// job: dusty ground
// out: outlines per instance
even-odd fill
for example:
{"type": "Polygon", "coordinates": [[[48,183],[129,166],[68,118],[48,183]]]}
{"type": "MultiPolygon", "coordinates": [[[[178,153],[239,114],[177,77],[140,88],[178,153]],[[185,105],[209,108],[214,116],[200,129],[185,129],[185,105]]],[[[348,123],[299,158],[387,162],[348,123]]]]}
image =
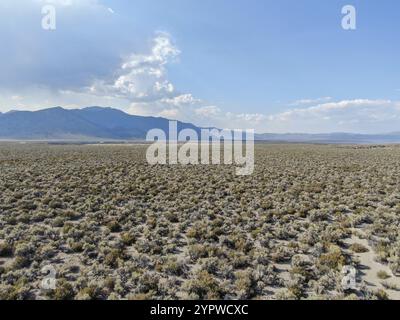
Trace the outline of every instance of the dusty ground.
{"type": "Polygon", "coordinates": [[[400,299],[400,195],[399,191],[400,147],[390,146],[256,145],[256,167],[253,176],[239,177],[232,166],[149,166],[145,160],[146,145],[119,146],[115,145],[72,146],[23,145],[0,144],[0,299],[7,299],[231,299],[400,299]],[[345,264],[357,268],[357,289],[343,292],[341,271],[345,264]],[[49,265],[56,269],[57,286],[55,290],[41,290],[42,268],[49,265]]]}

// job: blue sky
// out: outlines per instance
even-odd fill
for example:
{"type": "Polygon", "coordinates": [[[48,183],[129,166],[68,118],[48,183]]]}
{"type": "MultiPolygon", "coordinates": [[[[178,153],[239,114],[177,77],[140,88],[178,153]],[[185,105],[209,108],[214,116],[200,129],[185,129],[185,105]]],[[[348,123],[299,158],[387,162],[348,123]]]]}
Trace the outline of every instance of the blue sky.
{"type": "Polygon", "coordinates": [[[133,114],[158,115],[193,122],[200,125],[216,125],[220,127],[253,128],[260,132],[387,132],[400,130],[400,45],[398,39],[400,27],[400,3],[395,0],[325,0],[282,0],[278,1],[260,0],[168,0],[1,0],[0,9],[0,71],[0,111],[4,112],[13,109],[35,110],[56,105],[71,108],[93,105],[112,106],[133,114]],[[41,8],[47,4],[55,5],[57,16],[57,28],[51,32],[41,28],[41,8]],[[342,7],[349,4],[356,8],[357,29],[349,31],[341,27],[342,7]]]}

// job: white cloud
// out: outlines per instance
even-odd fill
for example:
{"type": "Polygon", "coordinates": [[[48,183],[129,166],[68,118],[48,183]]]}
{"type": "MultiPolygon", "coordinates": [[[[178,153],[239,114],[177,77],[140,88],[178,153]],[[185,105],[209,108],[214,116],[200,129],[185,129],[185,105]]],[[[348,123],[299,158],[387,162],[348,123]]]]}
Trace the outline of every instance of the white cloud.
{"type": "Polygon", "coordinates": [[[221,111],[216,107],[207,106],[207,103],[195,97],[190,93],[180,93],[169,79],[167,71],[167,65],[177,61],[181,52],[173,42],[169,34],[165,32],[158,32],[155,37],[151,42],[151,47],[148,53],[132,54],[123,61],[120,67],[115,73],[114,77],[107,79],[98,79],[88,88],[87,92],[92,95],[110,97],[116,97],[126,100],[130,106],[125,110],[132,114],[150,116],[159,116],[192,122],[202,125],[209,125],[210,121],[217,122],[218,119],[212,119],[211,115],[216,116],[221,111]]]}
{"type": "Polygon", "coordinates": [[[153,102],[168,97],[173,97],[175,92],[174,86],[167,78],[167,74],[166,65],[174,61],[179,56],[180,52],[172,42],[171,37],[166,32],[159,32],[153,40],[151,49],[148,54],[133,54],[126,58],[122,64],[119,70],[116,71],[116,77],[112,79],[102,80],[97,80],[89,89],[91,94],[114,96],[127,99],[132,102],[144,102],[142,101],[153,102]]]}
{"type": "Polygon", "coordinates": [[[220,115],[222,111],[221,110],[221,109],[216,106],[206,106],[195,109],[196,116],[197,115],[198,115],[202,117],[211,118],[213,118],[220,115]]]}
{"type": "Polygon", "coordinates": [[[169,97],[161,98],[157,100],[133,102],[126,111],[131,114],[150,116],[160,116],[185,121],[193,122],[199,125],[203,119],[197,115],[196,110],[197,108],[201,108],[204,102],[199,99],[194,98],[191,94],[179,94],[173,97],[169,97]]]}
{"type": "Polygon", "coordinates": [[[161,100],[161,102],[169,105],[178,106],[178,107],[184,105],[195,105],[202,102],[201,101],[201,100],[193,97],[192,94],[183,94],[170,98],[165,98],[161,100]]]}
{"type": "Polygon", "coordinates": [[[271,127],[271,131],[300,132],[331,132],[335,131],[358,132],[387,132],[399,130],[398,124],[400,120],[400,102],[388,100],[354,99],[325,103],[305,108],[299,108],[291,109],[281,113],[275,114],[269,116],[267,126],[271,127]]]}
{"type": "Polygon", "coordinates": [[[290,109],[284,112],[274,114],[250,113],[238,113],[226,112],[215,106],[201,107],[195,110],[195,113],[199,123],[217,126],[221,128],[254,129],[258,132],[278,132],[282,133],[291,132],[306,132],[315,133],[338,132],[381,133],[399,131],[400,115],[400,102],[388,100],[354,99],[319,104],[314,106],[290,109]]]}
{"type": "Polygon", "coordinates": [[[158,113],[158,116],[163,117],[170,119],[177,119],[181,118],[181,111],[178,109],[165,109],[158,113]]]}
{"type": "Polygon", "coordinates": [[[378,108],[391,106],[393,103],[389,100],[379,100],[357,99],[352,100],[342,100],[344,101],[326,103],[306,108],[298,108],[294,109],[275,115],[273,115],[271,119],[276,120],[278,119],[283,121],[288,120],[292,118],[309,117],[320,117],[324,113],[332,113],[336,111],[341,111],[336,115],[343,115],[342,111],[343,112],[356,111],[360,111],[364,112],[368,108],[378,108]]]}
{"type": "Polygon", "coordinates": [[[96,96],[83,92],[68,90],[63,90],[55,91],[47,87],[35,86],[33,87],[21,88],[16,96],[13,91],[0,89],[0,112],[5,112],[11,110],[36,110],[58,106],[61,106],[67,108],[81,108],[87,106],[91,106],[95,105],[100,106],[117,106],[126,104],[125,100],[107,96],[96,96]]]}
{"type": "Polygon", "coordinates": [[[292,106],[297,106],[306,105],[317,104],[327,102],[332,100],[332,97],[321,97],[323,98],[309,99],[301,99],[294,102],[288,105],[292,106]]]}

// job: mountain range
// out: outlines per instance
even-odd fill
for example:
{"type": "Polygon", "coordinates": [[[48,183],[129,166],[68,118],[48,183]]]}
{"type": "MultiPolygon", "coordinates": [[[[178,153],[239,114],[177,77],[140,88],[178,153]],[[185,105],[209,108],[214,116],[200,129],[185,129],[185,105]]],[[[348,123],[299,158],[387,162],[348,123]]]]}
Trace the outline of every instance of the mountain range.
{"type": "MultiPolygon", "coordinates": [[[[50,141],[54,140],[69,141],[107,141],[144,140],[148,131],[155,128],[168,132],[169,120],[161,117],[148,117],[131,115],[117,109],[100,107],[89,107],[81,109],[66,109],[58,107],[34,111],[12,111],[5,113],[0,113],[0,140],[41,140],[50,141]]],[[[384,134],[364,134],[342,133],[312,134],[297,133],[279,134],[270,133],[256,134],[255,139],[259,141],[273,142],[310,143],[400,143],[400,132],[384,134]]],[[[193,124],[178,121],[178,131],[185,129],[192,129],[200,133],[201,128],[193,124]]]]}
{"type": "MultiPolygon", "coordinates": [[[[130,115],[118,109],[98,107],[91,107],[80,109],[66,109],[58,107],[34,111],[11,111],[6,113],[0,114],[0,139],[5,140],[78,140],[82,141],[91,140],[143,140],[149,130],[156,128],[168,133],[169,120],[164,118],[154,117],[147,117],[130,115]]],[[[178,122],[178,131],[187,128],[194,129],[197,133],[201,129],[190,123],[178,122]]]]}

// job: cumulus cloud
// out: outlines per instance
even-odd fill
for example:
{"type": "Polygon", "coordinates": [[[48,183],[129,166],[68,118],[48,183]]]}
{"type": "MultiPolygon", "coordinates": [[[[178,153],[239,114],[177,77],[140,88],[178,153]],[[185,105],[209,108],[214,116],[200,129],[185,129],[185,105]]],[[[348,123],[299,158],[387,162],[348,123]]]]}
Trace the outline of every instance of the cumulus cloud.
{"type": "Polygon", "coordinates": [[[293,131],[322,132],[344,131],[349,132],[386,132],[399,130],[398,124],[400,119],[400,102],[388,100],[355,99],[351,100],[345,100],[320,104],[314,106],[303,108],[296,108],[268,116],[268,125],[276,131],[293,131]]]}
{"type": "Polygon", "coordinates": [[[126,111],[132,114],[148,116],[160,116],[185,121],[193,122],[200,125],[205,123],[205,117],[200,117],[196,111],[199,107],[201,109],[204,103],[202,100],[194,98],[191,94],[181,94],[177,93],[177,95],[172,97],[166,97],[155,100],[134,102],[130,104],[130,105],[126,111]]]}
{"type": "Polygon", "coordinates": [[[294,106],[309,105],[322,103],[327,102],[332,100],[332,97],[321,97],[323,98],[309,99],[303,99],[297,100],[290,104],[290,106],[294,106]]]}
{"type": "Polygon", "coordinates": [[[273,114],[265,113],[239,113],[225,112],[219,108],[211,106],[198,108],[195,112],[197,117],[205,122],[210,121],[222,128],[233,128],[242,129],[251,128],[260,133],[265,132],[275,132],[279,133],[296,132],[322,133],[339,132],[368,133],[384,133],[400,131],[400,101],[363,99],[352,99],[318,104],[313,106],[289,109],[283,112],[273,114]]]}
{"type": "MultiPolygon", "coordinates": [[[[96,79],[92,85],[85,89],[85,93],[97,96],[114,97],[126,100],[129,106],[124,110],[132,114],[150,116],[161,116],[180,120],[193,122],[202,125],[211,120],[215,122],[218,119],[211,119],[211,110],[207,103],[200,99],[195,97],[190,93],[183,93],[177,90],[168,77],[167,66],[178,61],[181,52],[177,46],[173,42],[171,35],[165,32],[157,32],[155,36],[151,41],[150,47],[147,53],[138,53],[132,54],[125,58],[118,69],[115,71],[113,76],[103,79],[96,79]]],[[[214,116],[218,115],[214,110],[214,116]]]]}
{"type": "Polygon", "coordinates": [[[220,115],[222,111],[221,109],[216,106],[205,106],[203,107],[197,108],[195,111],[196,114],[200,116],[209,118],[213,118],[220,115]]]}
{"type": "Polygon", "coordinates": [[[370,117],[370,111],[375,112],[378,108],[381,113],[389,108],[398,105],[389,100],[380,100],[358,99],[353,100],[345,100],[337,102],[332,102],[318,105],[306,108],[298,108],[274,115],[270,118],[272,119],[284,121],[292,119],[307,118],[315,117],[318,118],[327,114],[333,116],[343,117],[345,115],[347,116],[352,113],[366,117],[370,117]]]}
{"type": "Polygon", "coordinates": [[[173,45],[170,36],[166,33],[158,33],[153,40],[153,45],[149,54],[133,54],[126,58],[119,70],[116,73],[116,78],[107,80],[97,80],[90,88],[90,92],[99,95],[110,95],[125,98],[133,102],[138,102],[146,101],[151,102],[159,100],[166,97],[173,97],[175,89],[173,85],[167,78],[167,74],[165,66],[176,59],[180,53],[179,49],[173,45]]]}

